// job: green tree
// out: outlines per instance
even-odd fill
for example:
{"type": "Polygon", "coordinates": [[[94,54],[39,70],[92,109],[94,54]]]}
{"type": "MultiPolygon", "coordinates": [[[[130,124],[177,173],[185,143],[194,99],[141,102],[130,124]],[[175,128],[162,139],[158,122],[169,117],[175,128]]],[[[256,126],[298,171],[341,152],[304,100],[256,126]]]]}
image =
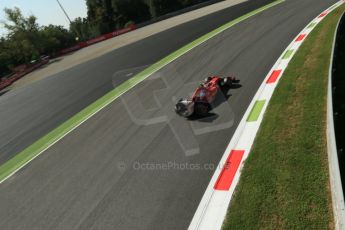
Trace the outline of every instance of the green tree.
{"type": "Polygon", "coordinates": [[[33,59],[37,58],[39,55],[39,27],[36,21],[36,17],[32,15],[26,18],[22,14],[19,8],[15,7],[14,9],[5,8],[5,14],[8,22],[4,23],[4,27],[8,30],[8,46],[11,51],[12,57],[14,63],[21,63],[28,62],[33,59]]]}
{"type": "Polygon", "coordinates": [[[156,16],[156,12],[155,7],[154,0],[145,0],[146,5],[149,7],[149,11],[151,16],[151,18],[155,18],[156,16]]]}
{"type": "Polygon", "coordinates": [[[160,16],[180,9],[183,7],[182,1],[176,0],[152,0],[152,3],[150,4],[153,4],[152,8],[153,8],[155,12],[155,16],[160,16]]]}
{"type": "Polygon", "coordinates": [[[116,15],[111,0],[86,0],[87,7],[88,11],[88,18],[89,26],[93,33],[97,33],[96,35],[102,34],[108,32],[112,30],[116,27],[116,15]]]}
{"type": "Polygon", "coordinates": [[[128,21],[132,21],[136,23],[138,23],[149,20],[151,17],[150,8],[148,4],[147,4],[145,0],[112,0],[112,4],[118,18],[118,25],[119,27],[123,27],[128,21]]]}
{"type": "Polygon", "coordinates": [[[42,54],[53,54],[62,49],[73,45],[75,42],[73,33],[65,29],[61,26],[50,25],[41,27],[37,24],[35,16],[31,15],[27,17],[23,16],[19,8],[10,9],[6,8],[4,10],[7,20],[7,21],[3,23],[8,32],[6,36],[0,40],[0,76],[3,76],[8,73],[10,69],[20,64],[29,63],[33,60],[37,60],[42,54]]]}
{"type": "Polygon", "coordinates": [[[179,0],[180,2],[183,6],[184,7],[185,7],[197,4],[203,2],[205,2],[205,0],[204,1],[202,0],[179,0]]]}
{"type": "Polygon", "coordinates": [[[146,0],[86,0],[88,11],[88,17],[89,27],[92,31],[97,32],[100,34],[112,31],[123,27],[130,21],[138,23],[151,19],[150,7],[146,4],[146,0]]]}
{"type": "Polygon", "coordinates": [[[70,27],[70,31],[72,31],[76,37],[78,37],[81,41],[86,40],[93,36],[95,36],[99,33],[97,29],[97,31],[94,31],[91,25],[87,19],[79,17],[77,18],[71,22],[70,27]]]}
{"type": "Polygon", "coordinates": [[[11,63],[7,46],[6,42],[7,43],[5,38],[0,38],[0,78],[10,73],[10,71],[9,67],[11,63]]]}
{"type": "Polygon", "coordinates": [[[52,25],[48,25],[41,28],[39,32],[41,42],[40,49],[40,53],[43,54],[53,54],[62,49],[69,46],[73,45],[75,42],[75,38],[74,34],[70,32],[61,26],[52,25]]]}

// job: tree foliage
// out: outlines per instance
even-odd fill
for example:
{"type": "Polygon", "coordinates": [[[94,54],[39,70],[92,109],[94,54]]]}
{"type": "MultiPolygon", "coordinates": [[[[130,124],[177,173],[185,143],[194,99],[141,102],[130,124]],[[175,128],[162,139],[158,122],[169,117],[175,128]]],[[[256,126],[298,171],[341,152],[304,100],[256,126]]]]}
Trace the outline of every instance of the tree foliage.
{"type": "Polygon", "coordinates": [[[119,28],[123,28],[129,22],[133,22],[137,24],[151,19],[183,8],[184,7],[208,0],[86,0],[88,12],[87,21],[89,26],[92,30],[94,35],[108,32],[119,28]]]}
{"type": "Polygon", "coordinates": [[[141,0],[112,0],[113,9],[115,10],[115,14],[118,15],[118,27],[121,27],[125,25],[128,21],[132,21],[136,23],[139,23],[151,19],[151,15],[149,6],[147,5],[145,1],[141,0]]]}
{"type": "Polygon", "coordinates": [[[42,55],[49,55],[54,54],[62,49],[74,45],[77,41],[75,40],[84,41],[102,34],[110,32],[124,27],[132,23],[137,24],[183,8],[198,3],[208,0],[85,0],[87,7],[87,18],[77,18],[71,22],[69,31],[61,26],[52,25],[44,26],[39,26],[36,17],[32,15],[25,17],[17,6],[12,9],[6,8],[4,9],[7,20],[4,25],[8,32],[6,36],[0,39],[0,77],[6,75],[14,66],[35,60],[42,55]]]}
{"type": "Polygon", "coordinates": [[[61,26],[52,25],[48,25],[41,28],[39,32],[40,45],[38,49],[39,50],[41,54],[53,54],[66,47],[68,47],[75,43],[75,38],[71,32],[61,26]]]}
{"type": "Polygon", "coordinates": [[[36,21],[36,17],[32,15],[25,18],[19,8],[16,7],[12,9],[6,8],[4,10],[7,20],[4,25],[8,32],[6,37],[0,39],[0,77],[5,75],[10,72],[11,69],[17,65],[27,63],[38,58],[44,54],[53,54],[63,48],[70,46],[75,42],[73,34],[61,26],[50,25],[42,27],[40,27],[36,21]]]}
{"type": "Polygon", "coordinates": [[[17,63],[28,62],[33,58],[39,55],[39,38],[38,40],[39,27],[36,21],[36,17],[32,16],[32,15],[26,18],[23,16],[19,8],[15,7],[14,9],[10,9],[6,8],[4,10],[8,20],[3,26],[9,31],[7,38],[6,47],[11,53],[12,57],[15,61],[14,65],[17,63]]]}
{"type": "Polygon", "coordinates": [[[86,40],[91,37],[94,36],[98,35],[97,34],[93,29],[87,19],[85,18],[78,17],[73,21],[71,22],[70,27],[70,31],[72,31],[76,37],[78,37],[79,40],[86,40]]]}
{"type": "Polygon", "coordinates": [[[160,16],[171,12],[174,11],[178,10],[182,8],[182,5],[181,1],[173,0],[153,0],[153,2],[155,13],[156,16],[160,16]]]}

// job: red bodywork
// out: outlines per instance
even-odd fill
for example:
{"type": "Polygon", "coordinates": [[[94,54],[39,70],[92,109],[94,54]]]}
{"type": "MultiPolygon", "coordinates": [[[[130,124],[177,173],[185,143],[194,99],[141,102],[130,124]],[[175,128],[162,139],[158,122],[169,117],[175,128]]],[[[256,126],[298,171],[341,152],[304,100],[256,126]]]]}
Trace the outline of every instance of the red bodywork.
{"type": "Polygon", "coordinates": [[[217,94],[219,89],[220,89],[219,85],[219,81],[223,80],[222,79],[222,78],[215,76],[208,80],[208,81],[203,83],[201,87],[200,85],[195,91],[193,94],[192,99],[193,102],[200,102],[209,103],[213,102],[216,97],[217,94]]]}

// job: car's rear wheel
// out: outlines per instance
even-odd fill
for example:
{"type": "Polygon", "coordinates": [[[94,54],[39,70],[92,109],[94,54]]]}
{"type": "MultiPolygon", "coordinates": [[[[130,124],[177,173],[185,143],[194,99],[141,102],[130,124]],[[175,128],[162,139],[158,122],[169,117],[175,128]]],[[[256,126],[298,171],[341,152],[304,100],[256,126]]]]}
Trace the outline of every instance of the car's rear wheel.
{"type": "Polygon", "coordinates": [[[202,116],[207,115],[210,106],[206,103],[202,103],[198,102],[200,103],[196,103],[194,108],[194,112],[196,115],[200,115],[202,116]]]}
{"type": "Polygon", "coordinates": [[[231,77],[227,77],[223,79],[223,86],[227,87],[231,87],[233,83],[233,79],[231,77]]]}

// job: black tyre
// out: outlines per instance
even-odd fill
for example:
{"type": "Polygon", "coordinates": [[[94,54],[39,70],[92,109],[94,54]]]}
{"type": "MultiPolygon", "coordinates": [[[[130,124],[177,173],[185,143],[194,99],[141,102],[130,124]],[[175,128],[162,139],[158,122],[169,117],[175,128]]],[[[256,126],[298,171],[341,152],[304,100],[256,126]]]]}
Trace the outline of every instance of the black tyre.
{"type": "Polygon", "coordinates": [[[210,106],[206,103],[202,103],[198,102],[200,103],[196,103],[194,107],[194,114],[202,116],[204,116],[208,114],[210,106]]]}
{"type": "Polygon", "coordinates": [[[231,87],[233,83],[233,79],[231,77],[227,77],[223,79],[223,86],[227,87],[231,87]]]}
{"type": "Polygon", "coordinates": [[[180,115],[183,116],[187,109],[185,105],[180,101],[175,105],[175,112],[180,115]]]}

